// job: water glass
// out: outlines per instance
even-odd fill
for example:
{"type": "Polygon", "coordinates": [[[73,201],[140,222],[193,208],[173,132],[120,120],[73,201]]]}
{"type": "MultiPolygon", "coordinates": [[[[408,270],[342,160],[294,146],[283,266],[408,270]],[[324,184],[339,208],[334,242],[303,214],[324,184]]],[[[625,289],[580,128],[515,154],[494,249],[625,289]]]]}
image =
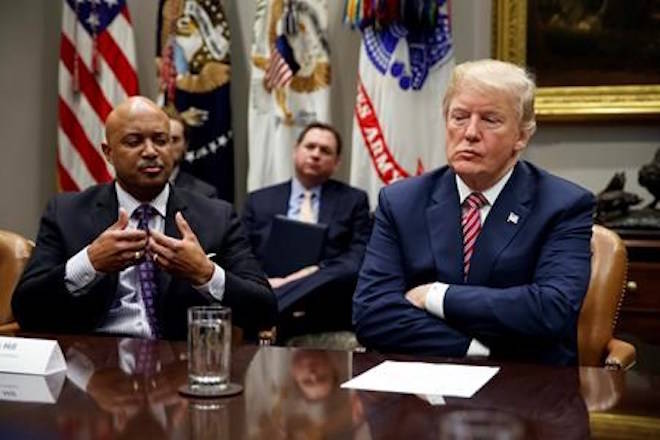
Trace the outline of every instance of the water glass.
{"type": "Polygon", "coordinates": [[[225,389],[229,382],[231,351],[231,309],[220,306],[201,306],[188,308],[188,378],[190,388],[200,390],[225,389]]]}

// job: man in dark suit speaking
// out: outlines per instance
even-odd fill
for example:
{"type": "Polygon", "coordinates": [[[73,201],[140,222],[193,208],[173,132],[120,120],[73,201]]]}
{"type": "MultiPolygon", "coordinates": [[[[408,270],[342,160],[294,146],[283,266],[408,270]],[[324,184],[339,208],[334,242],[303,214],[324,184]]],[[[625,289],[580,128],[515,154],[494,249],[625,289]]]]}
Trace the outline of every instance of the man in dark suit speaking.
{"type": "Polygon", "coordinates": [[[42,218],[35,248],[12,299],[13,313],[24,330],[59,332],[93,332],[155,338],[184,339],[187,331],[187,308],[194,305],[222,304],[232,308],[234,323],[251,331],[272,326],[276,313],[275,298],[252,253],[233,208],[227,203],[172,187],[168,182],[172,167],[168,116],[151,101],[142,97],[133,97],[116,107],[106,120],[106,143],[102,146],[106,158],[115,168],[116,182],[94,186],[80,193],[60,194],[51,200],[42,218]]]}
{"type": "Polygon", "coordinates": [[[519,159],[536,127],[533,104],[535,85],[523,69],[508,63],[491,60],[481,60],[456,66],[443,102],[446,125],[446,148],[448,165],[427,174],[392,185],[381,191],[372,237],[368,245],[355,294],[353,315],[359,340],[368,347],[389,351],[399,351],[449,356],[478,354],[517,360],[562,364],[577,364],[577,319],[590,277],[590,244],[594,198],[588,191],[519,159]]]}
{"type": "MultiPolygon", "coordinates": [[[[333,127],[322,123],[312,123],[301,132],[293,152],[295,176],[289,181],[262,189],[249,194],[244,209],[243,218],[253,250],[259,259],[264,261],[267,244],[274,218],[278,214],[305,221],[322,223],[328,225],[327,234],[320,262],[281,277],[269,279],[278,299],[278,306],[282,315],[278,331],[284,332],[283,337],[295,333],[350,328],[351,303],[357,275],[370,231],[369,207],[366,193],[330,178],[340,164],[341,138],[333,127]],[[305,319],[290,320],[292,313],[305,312],[305,319]]],[[[283,248],[282,255],[287,253],[283,248]]]]}

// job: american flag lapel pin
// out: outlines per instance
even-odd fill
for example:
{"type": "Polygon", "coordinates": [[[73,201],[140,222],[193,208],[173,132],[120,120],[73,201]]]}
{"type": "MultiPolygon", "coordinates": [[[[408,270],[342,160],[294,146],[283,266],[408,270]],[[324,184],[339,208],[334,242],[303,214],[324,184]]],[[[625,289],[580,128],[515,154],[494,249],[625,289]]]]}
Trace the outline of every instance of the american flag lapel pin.
{"type": "Polygon", "coordinates": [[[519,220],[519,215],[513,212],[510,212],[507,219],[507,222],[515,224],[517,224],[519,220]]]}

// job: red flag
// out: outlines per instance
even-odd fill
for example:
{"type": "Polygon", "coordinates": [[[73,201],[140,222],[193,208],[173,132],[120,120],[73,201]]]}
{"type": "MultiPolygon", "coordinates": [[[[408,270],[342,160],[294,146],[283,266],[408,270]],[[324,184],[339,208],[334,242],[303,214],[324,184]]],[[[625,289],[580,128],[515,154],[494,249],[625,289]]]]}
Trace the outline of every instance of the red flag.
{"type": "Polygon", "coordinates": [[[58,182],[61,190],[76,191],[98,183],[112,180],[113,172],[104,159],[100,144],[104,139],[104,123],[111,110],[128,97],[138,93],[138,83],[133,32],[130,16],[125,0],[111,0],[100,2],[80,2],[76,0],[64,0],[63,11],[59,69],[59,95],[58,104],[59,116],[57,166],[58,182]]]}

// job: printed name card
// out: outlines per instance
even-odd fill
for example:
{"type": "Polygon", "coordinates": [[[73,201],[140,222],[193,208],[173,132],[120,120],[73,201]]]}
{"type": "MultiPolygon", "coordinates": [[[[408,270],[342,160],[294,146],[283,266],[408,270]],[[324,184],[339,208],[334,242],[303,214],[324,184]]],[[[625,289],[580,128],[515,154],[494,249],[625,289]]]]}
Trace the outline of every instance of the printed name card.
{"type": "Polygon", "coordinates": [[[43,375],[48,375],[57,372],[66,370],[66,365],[64,357],[57,341],[51,340],[28,338],[4,337],[0,336],[0,372],[43,375]]]}
{"type": "Polygon", "coordinates": [[[61,371],[47,376],[20,374],[0,373],[0,400],[7,401],[31,402],[40,403],[55,403],[59,396],[66,378],[66,373],[61,371]]]}

